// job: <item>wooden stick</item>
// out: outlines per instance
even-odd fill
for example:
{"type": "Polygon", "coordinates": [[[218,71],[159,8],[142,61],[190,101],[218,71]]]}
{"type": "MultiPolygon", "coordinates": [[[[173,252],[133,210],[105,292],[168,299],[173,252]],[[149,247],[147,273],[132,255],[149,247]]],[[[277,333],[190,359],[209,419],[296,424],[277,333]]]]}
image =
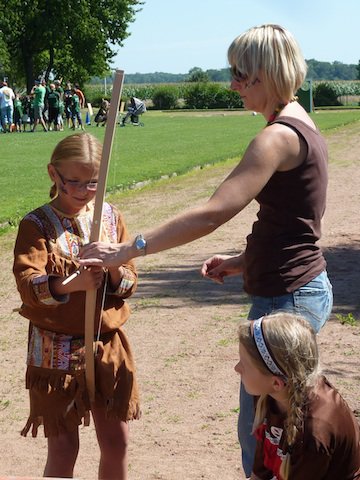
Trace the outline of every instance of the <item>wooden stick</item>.
{"type": "MultiPolygon", "coordinates": [[[[95,200],[94,212],[90,240],[91,242],[100,241],[103,206],[105,195],[108,170],[119,107],[124,76],[124,72],[118,69],[115,74],[109,112],[106,127],[101,160],[97,190],[95,200]]],[[[97,290],[89,290],[86,292],[85,313],[85,372],[86,382],[90,400],[92,403],[95,399],[95,375],[94,352],[94,330],[97,290]]]]}

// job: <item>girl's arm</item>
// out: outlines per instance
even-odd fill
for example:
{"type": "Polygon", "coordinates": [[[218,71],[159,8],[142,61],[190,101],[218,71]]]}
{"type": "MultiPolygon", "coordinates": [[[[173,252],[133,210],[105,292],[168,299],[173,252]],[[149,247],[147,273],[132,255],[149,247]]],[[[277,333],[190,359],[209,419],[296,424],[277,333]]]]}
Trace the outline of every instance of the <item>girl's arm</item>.
{"type": "Polygon", "coordinates": [[[32,220],[26,219],[21,221],[19,228],[14,250],[14,258],[13,271],[21,298],[24,304],[31,306],[36,306],[51,307],[68,301],[68,294],[72,292],[91,289],[97,289],[101,285],[103,276],[103,271],[102,267],[92,267],[88,269],[80,269],[80,273],[73,281],[63,286],[63,282],[69,275],[53,274],[48,274],[47,269],[49,255],[48,244],[39,226],[32,220]]]}
{"type": "MultiPolygon", "coordinates": [[[[300,150],[300,145],[297,135],[288,128],[283,126],[275,125],[261,131],[247,149],[241,161],[219,187],[208,201],[204,204],[186,211],[164,224],[144,234],[147,244],[146,253],[151,254],[191,242],[212,232],[228,221],[247,206],[260,192],[275,172],[289,166],[289,159],[296,163],[300,150]]],[[[119,265],[142,254],[136,248],[132,240],[120,245],[107,245],[100,242],[93,243],[84,247],[81,253],[82,259],[81,263],[85,265],[96,264],[108,266],[119,265]]]]}
{"type": "Polygon", "coordinates": [[[51,294],[48,281],[49,277],[46,271],[46,267],[48,260],[48,252],[46,239],[45,239],[40,227],[33,221],[24,218],[20,223],[17,237],[14,249],[14,258],[13,271],[19,293],[24,304],[31,306],[39,306],[50,307],[58,304],[60,300],[56,300],[51,294]]]}
{"type": "Polygon", "coordinates": [[[62,276],[50,275],[48,280],[50,292],[56,298],[61,298],[65,295],[78,291],[97,290],[102,284],[104,276],[104,271],[102,267],[96,266],[91,266],[93,267],[82,268],[78,270],[78,275],[69,283],[66,282],[67,276],[62,276]]]}

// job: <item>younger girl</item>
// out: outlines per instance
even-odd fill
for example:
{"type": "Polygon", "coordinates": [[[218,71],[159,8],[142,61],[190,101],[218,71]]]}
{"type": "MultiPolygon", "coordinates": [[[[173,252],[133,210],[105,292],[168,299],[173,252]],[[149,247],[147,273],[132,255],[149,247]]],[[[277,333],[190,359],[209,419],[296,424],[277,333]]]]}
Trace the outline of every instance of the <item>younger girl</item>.
{"type": "Polygon", "coordinates": [[[234,368],[239,374],[247,392],[260,397],[257,403],[254,427],[257,444],[255,459],[251,479],[256,480],[268,479],[277,480],[347,480],[360,478],[360,439],[359,426],[349,407],[334,387],[319,372],[319,361],[315,333],[307,321],[300,317],[289,313],[276,313],[242,325],[239,330],[240,350],[240,360],[234,368]]]}
{"type": "MultiPolygon", "coordinates": [[[[99,479],[127,479],[127,462],[128,420],[139,417],[139,402],[134,363],[128,341],[121,327],[129,317],[130,309],[124,300],[134,292],[137,284],[137,275],[132,261],[105,271],[97,267],[78,270],[78,253],[81,246],[89,242],[102,147],[98,140],[87,134],[76,134],[63,139],[55,148],[47,169],[53,184],[50,194],[51,201],[26,215],[20,224],[14,252],[14,273],[23,304],[19,313],[30,320],[27,363],[26,386],[30,395],[30,415],[22,433],[24,437],[31,429],[32,436],[36,438],[39,425],[43,424],[45,435],[48,439],[48,455],[44,473],[45,477],[72,477],[79,447],[78,427],[81,423],[88,424],[90,410],[94,421],[100,450],[99,479]],[[90,404],[85,382],[84,359],[84,320],[86,290],[98,288],[94,335],[96,346],[95,366],[96,376],[96,401],[90,404]],[[76,271],[81,272],[71,281],[65,282],[76,271]]],[[[102,237],[105,242],[123,242],[129,237],[122,215],[112,205],[104,203],[102,237]]]]}

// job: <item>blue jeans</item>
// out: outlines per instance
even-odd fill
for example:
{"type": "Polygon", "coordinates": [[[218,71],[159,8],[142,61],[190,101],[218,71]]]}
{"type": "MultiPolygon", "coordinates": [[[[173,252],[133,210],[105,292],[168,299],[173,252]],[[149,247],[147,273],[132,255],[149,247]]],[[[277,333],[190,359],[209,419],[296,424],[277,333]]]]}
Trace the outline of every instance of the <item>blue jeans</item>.
{"type": "MultiPolygon", "coordinates": [[[[329,317],[333,306],[333,300],[332,287],[328,278],[326,271],[324,271],[311,281],[294,292],[276,297],[265,297],[251,296],[252,305],[248,317],[250,319],[257,319],[264,315],[272,313],[276,311],[289,311],[301,315],[308,320],[317,333],[325,323],[329,317]]],[[[243,467],[246,477],[250,477],[251,475],[254,458],[256,442],[255,437],[251,434],[254,417],[254,398],[246,392],[241,383],[240,392],[240,412],[238,422],[238,434],[242,452],[242,459],[243,467]]]]}
{"type": "Polygon", "coordinates": [[[13,106],[11,105],[4,107],[1,108],[1,121],[3,130],[5,131],[7,126],[8,125],[10,129],[12,122],[13,124],[13,106]]]}

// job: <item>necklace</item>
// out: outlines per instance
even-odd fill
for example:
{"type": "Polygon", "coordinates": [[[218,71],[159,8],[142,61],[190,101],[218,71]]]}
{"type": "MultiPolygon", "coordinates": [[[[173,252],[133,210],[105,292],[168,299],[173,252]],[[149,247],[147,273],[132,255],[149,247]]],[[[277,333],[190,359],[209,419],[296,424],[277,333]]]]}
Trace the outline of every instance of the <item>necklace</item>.
{"type": "Polygon", "coordinates": [[[277,118],[279,114],[285,107],[287,105],[298,100],[298,98],[297,96],[293,96],[291,100],[289,102],[285,103],[281,103],[276,107],[274,111],[270,116],[267,122],[266,126],[268,126],[277,118]]]}

